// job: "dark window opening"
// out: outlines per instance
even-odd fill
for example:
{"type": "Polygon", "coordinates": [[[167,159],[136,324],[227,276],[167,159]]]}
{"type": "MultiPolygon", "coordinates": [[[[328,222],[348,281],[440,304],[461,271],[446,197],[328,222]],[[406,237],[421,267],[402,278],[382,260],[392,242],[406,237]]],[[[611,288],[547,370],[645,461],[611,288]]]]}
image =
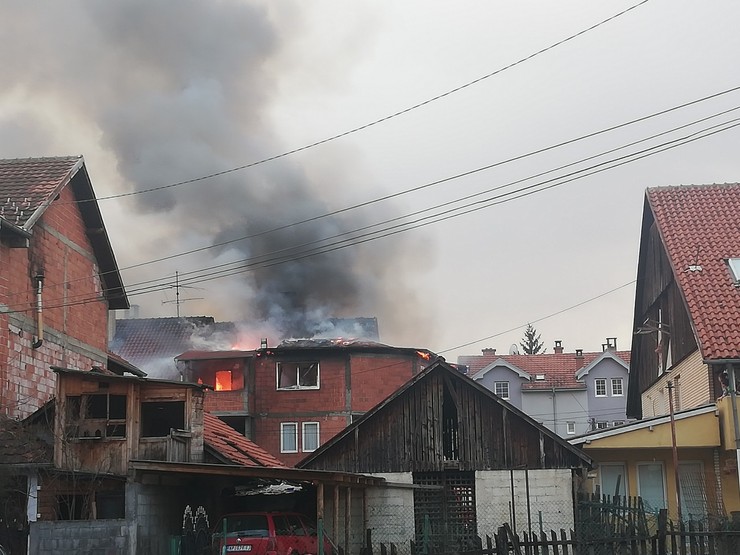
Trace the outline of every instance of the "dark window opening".
{"type": "Polygon", "coordinates": [[[169,435],[171,429],[185,429],[185,403],[182,401],[170,401],[168,402],[142,402],[141,407],[142,437],[165,437],[169,435]]]}
{"type": "Polygon", "coordinates": [[[125,496],[123,492],[96,492],[96,505],[97,519],[125,519],[125,496]]]}
{"type": "Polygon", "coordinates": [[[90,504],[88,495],[80,494],[57,495],[57,516],[59,520],[85,520],[90,518],[90,504]]]}
{"type": "Polygon", "coordinates": [[[443,428],[442,432],[443,446],[443,455],[445,460],[455,461],[459,460],[459,431],[457,410],[453,399],[449,390],[445,387],[444,391],[443,406],[443,428]]]}
{"type": "Polygon", "coordinates": [[[71,438],[126,438],[127,399],[126,395],[98,394],[80,396],[71,396],[66,398],[65,417],[66,415],[65,429],[66,437],[71,438]]]}
{"type": "Polygon", "coordinates": [[[219,419],[244,436],[250,438],[250,429],[248,419],[248,417],[242,416],[219,416],[219,419]]]}

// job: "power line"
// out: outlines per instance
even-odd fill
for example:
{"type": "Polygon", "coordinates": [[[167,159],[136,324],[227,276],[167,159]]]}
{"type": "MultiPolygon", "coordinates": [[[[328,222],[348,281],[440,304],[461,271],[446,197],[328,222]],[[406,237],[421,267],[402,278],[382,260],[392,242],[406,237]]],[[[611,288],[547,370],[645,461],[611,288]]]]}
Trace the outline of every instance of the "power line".
{"type": "MultiPolygon", "coordinates": [[[[656,117],[683,108],[739,90],[739,86],[707,96],[620,124],[521,155],[450,176],[396,193],[351,206],[325,214],[231,240],[210,245],[122,268],[121,271],[159,262],[252,238],[257,237],[345,212],[420,190],[475,174],[510,162],[515,161],[601,134],[656,117]]],[[[500,189],[593,159],[604,155],[696,124],[739,109],[735,107],[714,114],[648,137],[554,169],[543,172],[484,191],[459,198],[426,210],[442,207],[500,189]]],[[[424,211],[416,212],[323,239],[312,242],[319,243],[334,238],[368,229],[416,215],[424,211]]],[[[52,289],[59,285],[66,285],[74,280],[58,284],[47,284],[46,289],[52,289]]],[[[276,252],[298,249],[297,245],[276,252]]],[[[220,265],[225,266],[243,262],[239,261],[220,265]]],[[[270,256],[270,252],[259,256],[270,256]]],[[[163,278],[157,278],[151,282],[159,281],[163,278]]]]}
{"type": "Polygon", "coordinates": [[[442,93],[370,122],[328,137],[288,151],[236,167],[202,176],[152,188],[100,197],[96,199],[81,200],[76,202],[88,202],[114,199],[163,190],[218,177],[246,169],[295,154],[361,131],[398,117],[422,107],[452,95],[530,60],[574,39],[579,37],[647,3],[650,0],[643,0],[613,15],[582,30],[494,71],[442,93]]]}
{"type": "MultiPolygon", "coordinates": [[[[305,252],[249,263],[250,259],[246,259],[182,274],[192,276],[183,280],[182,284],[200,283],[289,262],[295,261],[349,247],[443,221],[527,196],[623,165],[737,127],[740,123],[732,123],[738,120],[731,120],[670,141],[575,171],[565,175],[543,181],[461,206],[415,220],[324,245],[305,252]],[[240,263],[241,267],[218,271],[212,271],[221,266],[228,266],[240,263]]],[[[154,292],[170,285],[154,284],[130,292],[129,296],[154,292]]],[[[261,259],[274,253],[268,253],[254,258],[261,259]]],[[[143,282],[136,285],[143,285],[150,282],[143,282]]],[[[24,312],[32,309],[25,309],[17,312],[24,312]]],[[[160,280],[149,280],[155,282],[160,280]]]]}

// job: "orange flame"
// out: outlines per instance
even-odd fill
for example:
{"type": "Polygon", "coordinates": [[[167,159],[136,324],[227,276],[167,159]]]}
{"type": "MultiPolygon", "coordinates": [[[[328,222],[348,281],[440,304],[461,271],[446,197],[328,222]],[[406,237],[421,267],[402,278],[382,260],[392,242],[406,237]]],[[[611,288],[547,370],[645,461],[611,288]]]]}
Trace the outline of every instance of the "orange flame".
{"type": "Polygon", "coordinates": [[[427,352],[417,351],[417,355],[423,359],[428,361],[429,360],[431,359],[431,354],[427,352]]]}

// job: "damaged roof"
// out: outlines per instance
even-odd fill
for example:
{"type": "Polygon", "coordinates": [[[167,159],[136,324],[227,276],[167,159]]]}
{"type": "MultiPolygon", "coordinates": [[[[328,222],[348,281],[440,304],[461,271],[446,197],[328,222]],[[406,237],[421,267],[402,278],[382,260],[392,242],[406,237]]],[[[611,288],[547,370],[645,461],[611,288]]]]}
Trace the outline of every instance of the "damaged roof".
{"type": "Polygon", "coordinates": [[[248,467],[277,467],[286,468],[287,466],[281,461],[242,435],[215,416],[204,411],[203,415],[204,425],[204,441],[214,454],[226,464],[235,464],[248,467]]]}
{"type": "Polygon", "coordinates": [[[165,359],[174,366],[174,357],[194,348],[201,343],[211,342],[215,345],[228,342],[227,349],[236,339],[236,327],[232,322],[217,323],[212,316],[191,317],[119,319],[115,321],[115,332],[108,349],[139,367],[146,369],[146,365],[152,361],[165,359]]]}
{"type": "Polygon", "coordinates": [[[61,191],[69,185],[74,195],[86,232],[98,265],[107,300],[111,309],[128,309],[129,304],[115,258],[82,156],[14,159],[0,159],[0,227],[21,238],[30,238],[35,224],[58,197],[61,191]]]}

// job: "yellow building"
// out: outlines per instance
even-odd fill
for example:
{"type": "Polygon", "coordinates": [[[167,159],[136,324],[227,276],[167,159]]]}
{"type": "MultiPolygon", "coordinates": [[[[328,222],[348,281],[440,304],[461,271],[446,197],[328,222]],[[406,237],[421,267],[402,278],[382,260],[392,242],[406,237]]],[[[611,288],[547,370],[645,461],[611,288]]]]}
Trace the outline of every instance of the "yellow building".
{"type": "Polygon", "coordinates": [[[683,520],[703,520],[726,517],[740,510],[740,501],[733,422],[730,397],[724,397],[715,403],[678,412],[674,415],[676,452],[678,465],[674,465],[673,438],[670,416],[660,416],[633,422],[622,426],[592,432],[570,440],[571,444],[581,447],[594,461],[594,469],[589,475],[593,491],[608,495],[641,497],[647,510],[652,513],[666,507],[670,519],[678,521],[678,500],[680,495],[681,515],[683,520]]]}

